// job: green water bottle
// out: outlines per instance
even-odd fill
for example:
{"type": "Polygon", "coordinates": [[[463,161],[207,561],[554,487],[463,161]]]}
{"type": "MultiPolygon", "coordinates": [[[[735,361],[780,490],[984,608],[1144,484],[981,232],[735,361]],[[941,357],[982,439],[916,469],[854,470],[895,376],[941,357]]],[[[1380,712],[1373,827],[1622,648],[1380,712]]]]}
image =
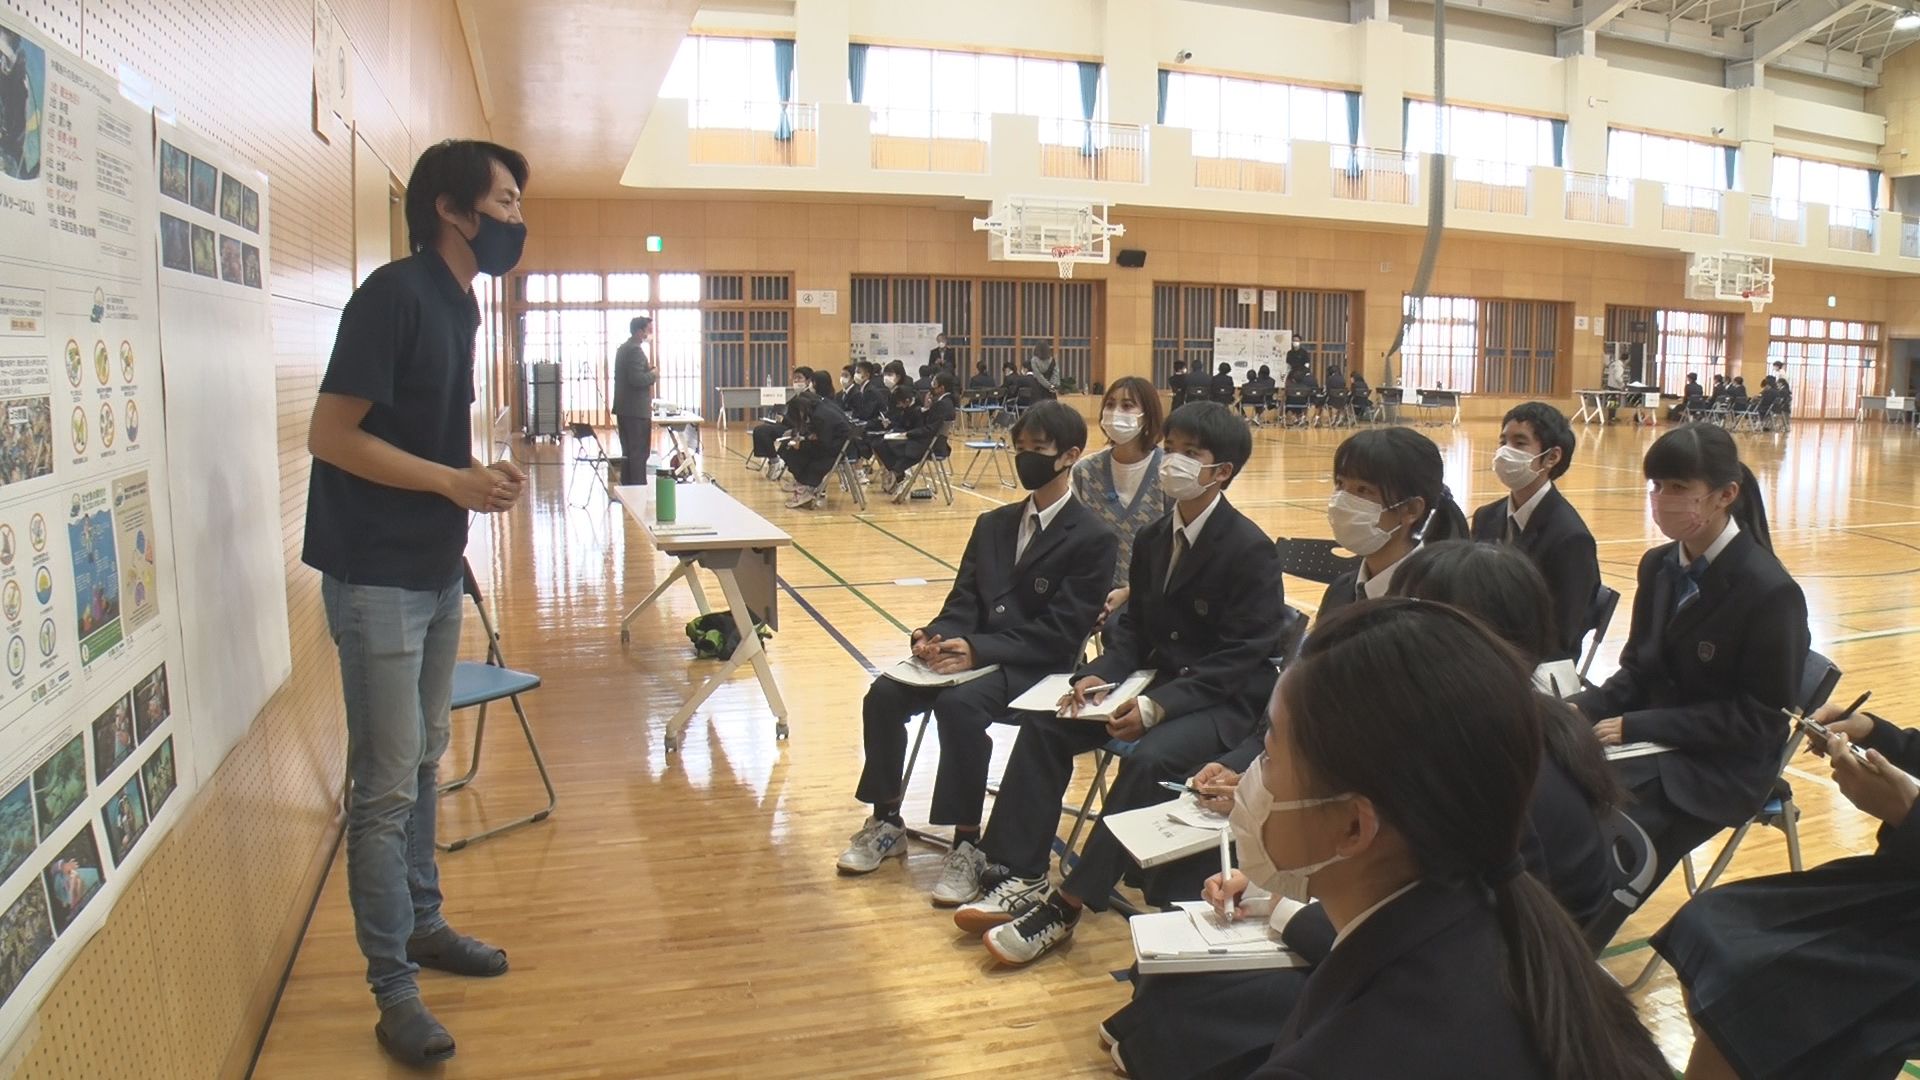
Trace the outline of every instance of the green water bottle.
{"type": "Polygon", "coordinates": [[[672,470],[665,468],[656,469],[655,488],[655,518],[658,523],[672,523],[676,516],[676,482],[672,470]]]}

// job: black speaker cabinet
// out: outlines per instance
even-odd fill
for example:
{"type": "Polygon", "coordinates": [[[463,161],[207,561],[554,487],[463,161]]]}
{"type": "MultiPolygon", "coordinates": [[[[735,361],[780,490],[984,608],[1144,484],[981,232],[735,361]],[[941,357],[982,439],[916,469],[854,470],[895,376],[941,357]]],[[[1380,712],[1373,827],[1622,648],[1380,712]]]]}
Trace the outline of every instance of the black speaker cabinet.
{"type": "Polygon", "coordinates": [[[1135,269],[1144,267],[1148,254],[1142,249],[1120,249],[1117,254],[1118,265],[1124,268],[1131,268],[1135,269]]]}

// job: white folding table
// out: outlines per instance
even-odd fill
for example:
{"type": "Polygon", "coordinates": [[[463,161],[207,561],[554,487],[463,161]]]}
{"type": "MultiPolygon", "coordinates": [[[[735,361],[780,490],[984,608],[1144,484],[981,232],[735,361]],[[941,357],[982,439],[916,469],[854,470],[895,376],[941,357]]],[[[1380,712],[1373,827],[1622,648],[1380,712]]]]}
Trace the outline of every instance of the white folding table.
{"type": "Polygon", "coordinates": [[[664,745],[669,753],[676,751],[694,712],[743,664],[750,662],[776,721],[776,738],[785,739],[789,733],[786,707],[751,617],[758,615],[776,629],[775,578],[777,549],[792,545],[792,537],[713,484],[679,484],[676,489],[676,520],[663,524],[655,518],[653,487],[640,485],[615,487],[615,496],[660,552],[676,558],[677,566],[620,622],[621,643],[630,642],[630,624],[658,600],[675,581],[686,580],[702,615],[711,611],[696,570],[703,567],[715,575],[741,635],[733,655],[678,708],[669,722],[664,745]]]}

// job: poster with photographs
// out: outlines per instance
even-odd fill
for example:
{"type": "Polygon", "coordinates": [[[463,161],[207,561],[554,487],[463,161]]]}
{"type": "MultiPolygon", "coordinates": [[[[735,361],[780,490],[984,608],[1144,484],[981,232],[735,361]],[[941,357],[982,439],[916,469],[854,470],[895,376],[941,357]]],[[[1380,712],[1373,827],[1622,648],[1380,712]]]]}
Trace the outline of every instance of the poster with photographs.
{"type": "Polygon", "coordinates": [[[196,781],[188,723],[191,713],[180,630],[161,376],[158,277],[163,262],[203,285],[248,294],[244,248],[229,262],[239,285],[220,281],[222,230],[250,244],[246,191],[236,186],[231,209],[239,224],[221,222],[221,164],[190,149],[156,150],[152,117],[121,97],[116,78],[91,66],[8,10],[0,10],[0,663],[0,1056],[74,955],[111,913],[118,897],[182,811],[196,781]]]}
{"type": "MultiPolygon", "coordinates": [[[[185,652],[184,680],[194,692],[193,757],[203,774],[216,768],[291,670],[282,542],[274,516],[250,511],[280,503],[274,374],[266,283],[270,281],[271,191],[268,177],[193,130],[162,121],[156,123],[157,165],[163,183],[159,194],[161,357],[166,383],[167,459],[177,489],[200,492],[193,514],[179,516],[175,544],[160,557],[173,561],[182,596],[220,596],[220,606],[178,611],[185,652]],[[220,176],[217,213],[205,213],[165,193],[164,176],[168,160],[208,163],[220,176]],[[192,239],[203,231],[218,233],[214,279],[204,276],[192,239]],[[168,230],[188,230],[187,259],[169,253],[168,230]]],[[[135,525],[141,501],[134,492],[116,492],[121,611],[131,627],[147,620],[156,540],[135,525]]],[[[131,441],[135,416],[122,412],[120,433],[131,441]]]]}

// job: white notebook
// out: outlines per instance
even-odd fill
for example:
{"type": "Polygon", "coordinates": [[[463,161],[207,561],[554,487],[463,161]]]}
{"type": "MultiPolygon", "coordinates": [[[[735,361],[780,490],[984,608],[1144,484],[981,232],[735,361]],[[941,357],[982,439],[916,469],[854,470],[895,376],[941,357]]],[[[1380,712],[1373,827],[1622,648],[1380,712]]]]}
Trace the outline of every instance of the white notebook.
{"type": "MultiPolygon", "coordinates": [[[[1014,710],[1050,712],[1065,717],[1059,709],[1059,702],[1072,692],[1075,675],[1065,673],[1048,676],[1014,700],[1009,707],[1014,710]]],[[[1142,694],[1151,684],[1156,672],[1149,670],[1135,671],[1098,705],[1091,705],[1081,710],[1075,718],[1104,722],[1110,719],[1119,708],[1142,694]]]]}
{"type": "Polygon", "coordinates": [[[999,670],[997,664],[951,674],[939,674],[917,658],[909,657],[898,662],[881,672],[885,677],[905,685],[928,688],[957,686],[999,670]]]}
{"type": "Polygon", "coordinates": [[[1196,911],[1184,904],[1178,910],[1137,916],[1129,920],[1138,969],[1143,974],[1159,974],[1280,969],[1302,966],[1304,961],[1271,936],[1264,921],[1257,919],[1239,920],[1232,924],[1222,924],[1206,905],[1195,903],[1202,911],[1196,911]]]}
{"type": "Polygon", "coordinates": [[[1671,747],[1652,742],[1641,741],[1605,747],[1605,755],[1608,761],[1617,761],[1669,752],[1671,747]]]}
{"type": "Polygon", "coordinates": [[[1226,820],[1200,808],[1192,795],[1186,794],[1177,799],[1147,807],[1103,816],[1102,820],[1140,866],[1148,868],[1218,848],[1220,831],[1226,820]],[[1198,828],[1181,818],[1189,820],[1219,819],[1222,824],[1198,828]]]}

